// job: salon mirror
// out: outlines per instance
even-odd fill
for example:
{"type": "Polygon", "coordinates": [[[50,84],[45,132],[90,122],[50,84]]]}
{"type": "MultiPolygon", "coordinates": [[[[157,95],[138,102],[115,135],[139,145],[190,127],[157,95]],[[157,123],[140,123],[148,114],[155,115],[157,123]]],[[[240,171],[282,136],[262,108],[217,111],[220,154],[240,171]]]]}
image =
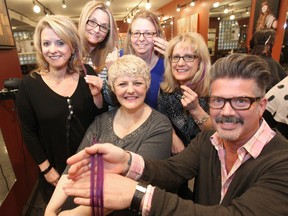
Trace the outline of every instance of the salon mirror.
{"type": "Polygon", "coordinates": [[[1,128],[0,130],[0,206],[1,206],[9,192],[13,186],[16,181],[16,178],[14,172],[8,153],[5,143],[3,138],[1,128]]]}
{"type": "Polygon", "coordinates": [[[162,29],[163,29],[166,40],[169,41],[174,37],[173,32],[174,31],[173,26],[173,17],[168,17],[170,18],[164,19],[163,20],[161,23],[162,29]]]}

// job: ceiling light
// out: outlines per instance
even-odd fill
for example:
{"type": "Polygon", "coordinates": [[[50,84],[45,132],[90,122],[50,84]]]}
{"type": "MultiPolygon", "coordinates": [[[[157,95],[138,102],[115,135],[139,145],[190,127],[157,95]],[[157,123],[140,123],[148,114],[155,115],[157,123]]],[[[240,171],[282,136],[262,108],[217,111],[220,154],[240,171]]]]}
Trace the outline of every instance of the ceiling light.
{"type": "Polygon", "coordinates": [[[233,14],[231,14],[230,19],[230,20],[234,20],[235,19],[235,15],[233,14]]]}
{"type": "Polygon", "coordinates": [[[227,7],[224,8],[224,12],[226,15],[229,11],[227,7]]]}
{"type": "Polygon", "coordinates": [[[62,3],[62,8],[66,8],[67,7],[65,1],[66,0],[63,0],[62,3]]]}
{"type": "Polygon", "coordinates": [[[110,6],[111,5],[111,1],[109,0],[107,0],[106,3],[107,6],[110,6]]]}
{"type": "Polygon", "coordinates": [[[40,13],[41,9],[39,5],[35,4],[35,1],[33,1],[34,6],[33,7],[33,11],[36,13],[40,13]]]}
{"type": "Polygon", "coordinates": [[[147,2],[145,6],[145,7],[148,11],[151,7],[151,5],[149,1],[149,0],[147,0],[147,2]]]}
{"type": "Polygon", "coordinates": [[[176,10],[178,12],[180,12],[181,9],[179,4],[178,3],[176,10]]]}
{"type": "Polygon", "coordinates": [[[215,8],[219,7],[220,3],[219,2],[215,2],[214,4],[213,2],[213,7],[215,8]]]}
{"type": "Polygon", "coordinates": [[[248,16],[249,13],[248,8],[246,8],[246,13],[248,16]]]}
{"type": "Polygon", "coordinates": [[[195,0],[192,0],[190,4],[191,7],[194,7],[195,5],[195,0]]]}
{"type": "Polygon", "coordinates": [[[218,18],[217,16],[217,20],[221,20],[221,19],[220,15],[218,18]]]}

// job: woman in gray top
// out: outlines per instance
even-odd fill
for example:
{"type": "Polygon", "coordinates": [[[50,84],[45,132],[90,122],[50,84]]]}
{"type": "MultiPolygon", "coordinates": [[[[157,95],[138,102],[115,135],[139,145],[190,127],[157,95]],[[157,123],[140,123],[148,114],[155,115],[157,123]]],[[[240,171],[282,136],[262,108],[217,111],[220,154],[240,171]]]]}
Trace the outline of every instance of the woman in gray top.
{"type": "MultiPolygon", "coordinates": [[[[108,77],[108,82],[116,96],[121,106],[101,115],[96,117],[94,121],[90,126],[87,131],[78,150],[79,151],[86,147],[93,145],[95,142],[102,143],[110,142],[128,151],[136,152],[145,158],[154,159],[164,159],[169,157],[171,153],[172,143],[172,127],[168,118],[144,103],[146,93],[149,88],[151,78],[148,66],[141,58],[133,55],[125,55],[120,58],[109,68],[108,77]]],[[[68,181],[66,172],[60,179],[55,191],[45,211],[45,215],[54,215],[59,212],[60,208],[67,198],[61,187],[68,181]]],[[[70,214],[84,210],[90,213],[90,207],[81,206],[64,212],[70,214]]],[[[114,212],[115,215],[128,215],[127,212],[114,212]]]]}

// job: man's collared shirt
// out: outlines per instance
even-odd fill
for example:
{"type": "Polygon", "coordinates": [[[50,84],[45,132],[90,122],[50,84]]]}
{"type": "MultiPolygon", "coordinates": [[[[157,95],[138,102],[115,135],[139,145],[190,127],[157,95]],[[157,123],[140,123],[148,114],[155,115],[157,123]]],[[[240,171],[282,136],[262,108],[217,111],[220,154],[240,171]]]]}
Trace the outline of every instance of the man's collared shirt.
{"type": "MultiPolygon", "coordinates": [[[[274,137],[276,133],[271,129],[263,118],[261,125],[255,134],[250,139],[248,142],[238,149],[238,158],[232,167],[229,173],[227,173],[225,163],[225,151],[222,140],[216,132],[212,135],[210,139],[213,145],[217,151],[221,165],[222,186],[221,191],[221,203],[225,195],[237,169],[247,160],[251,157],[255,159],[257,158],[266,144],[274,137]]],[[[141,156],[131,152],[132,158],[131,165],[126,177],[136,180],[139,180],[143,172],[145,164],[144,160],[141,156]]],[[[143,203],[142,214],[143,216],[147,216],[151,208],[152,199],[155,187],[149,185],[145,194],[143,203]]]]}
{"type": "Polygon", "coordinates": [[[255,159],[257,158],[266,144],[274,137],[276,133],[270,128],[263,118],[261,125],[257,131],[250,140],[237,150],[238,158],[233,165],[229,173],[227,172],[225,160],[226,151],[224,148],[222,139],[221,139],[216,131],[210,138],[212,144],[218,152],[218,156],[221,163],[221,180],[222,184],[221,191],[221,198],[220,203],[221,203],[237,170],[245,161],[252,157],[255,159]]]}

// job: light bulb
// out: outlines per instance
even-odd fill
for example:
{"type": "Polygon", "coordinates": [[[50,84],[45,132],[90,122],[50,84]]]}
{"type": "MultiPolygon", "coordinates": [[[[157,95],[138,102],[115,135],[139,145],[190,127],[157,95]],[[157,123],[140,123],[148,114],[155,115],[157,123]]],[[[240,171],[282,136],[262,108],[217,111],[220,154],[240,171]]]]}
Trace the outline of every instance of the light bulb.
{"type": "Polygon", "coordinates": [[[151,9],[151,3],[147,2],[145,6],[145,7],[147,10],[151,9]]]}
{"type": "Polygon", "coordinates": [[[215,8],[219,7],[220,3],[219,2],[215,2],[214,4],[213,2],[213,7],[215,8]]]}
{"type": "Polygon", "coordinates": [[[40,13],[41,9],[38,5],[34,5],[33,10],[35,13],[40,13]]]}

